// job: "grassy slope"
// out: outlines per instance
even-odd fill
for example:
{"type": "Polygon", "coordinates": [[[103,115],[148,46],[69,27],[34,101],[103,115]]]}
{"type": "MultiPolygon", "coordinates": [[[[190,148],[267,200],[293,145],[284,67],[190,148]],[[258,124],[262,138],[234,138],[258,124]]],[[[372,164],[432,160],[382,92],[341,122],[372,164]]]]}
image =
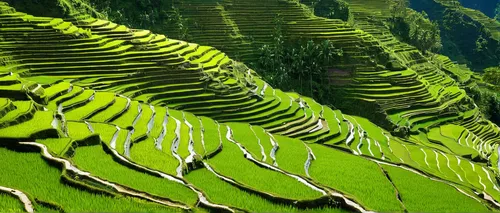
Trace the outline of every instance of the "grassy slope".
{"type": "Polygon", "coordinates": [[[0,183],[1,185],[21,190],[35,198],[43,201],[56,203],[62,207],[65,211],[78,212],[107,212],[130,211],[151,211],[155,212],[172,211],[176,211],[175,209],[171,209],[130,198],[111,197],[103,195],[92,194],[66,185],[60,182],[61,171],[60,170],[50,166],[42,159],[38,153],[21,153],[5,149],[6,148],[0,148],[2,159],[1,170],[11,175],[0,175],[0,183]],[[29,177],[29,181],[26,181],[25,177],[29,177]]]}
{"type": "MultiPolygon", "coordinates": [[[[391,185],[376,164],[356,156],[341,152],[333,151],[325,146],[316,144],[310,145],[317,158],[310,169],[311,178],[328,187],[347,193],[369,209],[381,211],[397,211],[401,209],[391,185]],[[373,197],[370,193],[376,190],[380,196],[373,197]]],[[[216,149],[220,139],[223,144],[222,152],[207,161],[217,171],[258,190],[294,199],[308,199],[317,198],[319,194],[287,176],[258,167],[244,158],[236,145],[226,140],[226,128],[222,125],[220,138],[219,138],[217,125],[211,119],[203,119],[208,153],[216,149]],[[263,176],[254,176],[259,173],[263,176]]],[[[154,183],[163,186],[163,182],[119,165],[108,156],[105,157],[100,146],[78,148],[74,159],[77,164],[94,172],[99,176],[137,189],[180,200],[193,205],[193,195],[180,189],[172,194],[162,191],[149,183],[154,183]],[[89,156],[95,157],[100,163],[89,160],[89,156]],[[132,181],[126,177],[135,177],[132,181]],[[117,174],[127,174],[122,176],[117,174]]],[[[171,94],[180,93],[172,97],[161,95],[168,101],[178,101],[177,105],[199,101],[201,109],[209,110],[213,103],[224,101],[218,105],[223,108],[233,104],[238,104],[244,101],[246,90],[237,90],[241,85],[235,83],[242,80],[236,80],[233,75],[242,74],[224,69],[224,66],[220,65],[219,79],[226,83],[222,86],[226,90],[205,103],[203,98],[210,97],[208,93],[201,96],[186,93],[186,89],[176,90],[171,94]]],[[[271,109],[262,110],[270,113],[275,119],[271,119],[258,113],[252,117],[264,124],[294,123],[303,117],[309,118],[313,109],[317,117],[321,108],[313,105],[311,109],[301,110],[296,95],[278,91],[278,98],[283,104],[278,108],[286,113],[271,109]]],[[[117,149],[120,154],[125,154],[124,147],[129,130],[133,127],[136,132],[130,135],[134,140],[145,134],[152,112],[148,105],[141,104],[143,112],[139,113],[137,106],[139,105],[136,101],[125,114],[113,122],[121,127],[117,149]],[[136,127],[132,124],[137,117],[136,127]]],[[[302,166],[305,160],[305,148],[301,141],[276,136],[277,141],[283,149],[278,150],[277,159],[282,169],[304,176],[302,166]],[[292,158],[301,153],[301,158],[292,158]]],[[[68,79],[80,78],[83,73],[90,72],[86,66],[63,67],[57,66],[64,63],[42,63],[35,66],[33,73],[52,75],[68,75],[68,79]],[[81,74],[75,74],[67,69],[81,74]]],[[[363,120],[359,127],[354,116],[347,120],[356,124],[355,143],[348,148],[356,149],[355,145],[364,144],[360,148],[364,154],[368,154],[367,139],[362,136],[361,126],[373,137],[380,141],[384,140],[384,136],[375,125],[363,120]]],[[[54,114],[52,111],[46,111],[44,119],[36,117],[21,125],[14,125],[0,131],[3,137],[16,138],[29,135],[30,131],[19,132],[9,131],[23,129],[32,124],[43,124],[45,128],[49,128],[54,114]]],[[[136,70],[134,66],[151,69],[149,73],[154,73],[157,68],[150,63],[142,61],[143,57],[148,60],[152,57],[161,58],[166,56],[154,55],[155,51],[132,51],[127,54],[126,60],[139,60],[133,63],[124,63],[119,66],[125,69],[136,70]]],[[[155,148],[153,142],[155,138],[147,135],[146,140],[134,144],[131,152],[143,156],[141,163],[150,167],[159,163],[151,160],[157,157],[147,154],[155,148]]],[[[86,101],[93,93],[90,89],[62,103],[67,106],[77,103],[83,104],[70,111],[77,110],[88,112],[87,108],[96,110],[92,103],[104,98],[109,101],[110,96],[95,95],[98,100],[86,101]]],[[[254,155],[259,154],[254,135],[250,134],[247,126],[235,128],[235,139],[247,145],[254,155]]],[[[181,121],[180,131],[181,137],[179,152],[183,161],[188,153],[188,129],[182,119],[181,111],[172,111],[172,115],[181,121]]],[[[68,125],[70,136],[74,139],[81,139],[91,134],[91,129],[82,121],[70,121],[68,125]]],[[[122,26],[106,32],[105,36],[118,35],[130,40],[129,35],[134,34],[134,38],[151,39],[151,35],[144,31],[132,32],[122,26]]],[[[390,147],[408,164],[414,166],[411,160],[411,152],[407,150],[401,141],[393,140],[390,147]]],[[[112,125],[104,124],[95,125],[91,124],[104,142],[109,144],[115,129],[112,125]]],[[[60,155],[65,149],[68,140],[40,140],[40,142],[48,144],[51,150],[60,155]]],[[[115,82],[109,74],[116,72],[114,66],[108,66],[97,61],[86,61],[90,63],[97,63],[96,68],[102,68],[102,79],[111,78],[104,82],[111,84],[115,82]]],[[[163,145],[164,155],[170,154],[170,147],[174,136],[175,122],[169,120],[168,127],[169,131],[163,145]]],[[[445,165],[444,157],[438,157],[438,161],[432,165],[441,165],[443,178],[455,177],[445,165]]],[[[272,209],[291,209],[291,207],[277,207],[256,198],[248,198],[272,209]]],[[[300,123],[293,128],[299,131],[303,131],[309,121],[300,123]]],[[[214,199],[223,202],[217,191],[207,187],[207,192],[212,190],[214,199]]],[[[244,207],[241,200],[227,200],[228,204],[244,207]]],[[[241,112],[227,109],[223,113],[237,116],[241,112]]],[[[121,81],[142,80],[142,76],[136,76],[135,78],[127,77],[121,81]]],[[[185,79],[170,76],[160,80],[164,81],[185,79]]],[[[268,141],[270,136],[260,131],[259,137],[268,141]]],[[[176,71],[187,75],[188,69],[172,64],[183,72],[176,71]]],[[[137,88],[138,83],[130,83],[126,89],[137,88]]],[[[48,104],[51,110],[56,110],[56,104],[52,102],[48,104]]],[[[265,147],[266,153],[270,153],[269,140],[265,147]]],[[[211,60],[204,65],[213,65],[218,63],[211,60]]],[[[347,132],[344,121],[340,131],[347,132]]],[[[71,117],[75,119],[81,118],[75,112],[71,117]]],[[[69,202],[61,198],[53,198],[62,202],[69,202]]],[[[78,63],[82,61],[69,61],[66,63],[78,63]]],[[[162,130],[154,129],[155,135],[162,130]]],[[[328,121],[336,124],[332,117],[328,121]]],[[[86,60],[89,58],[83,57],[79,60],[86,60]]],[[[494,185],[488,185],[489,191],[494,185]]],[[[105,55],[113,55],[109,51],[105,55]]],[[[105,63],[112,63],[108,59],[105,63]]],[[[19,89],[18,85],[12,88],[19,89]]],[[[104,85],[91,85],[97,87],[104,85]]],[[[132,155],[132,161],[136,157],[132,155]]],[[[133,39],[132,43],[138,40],[133,39]]]]}

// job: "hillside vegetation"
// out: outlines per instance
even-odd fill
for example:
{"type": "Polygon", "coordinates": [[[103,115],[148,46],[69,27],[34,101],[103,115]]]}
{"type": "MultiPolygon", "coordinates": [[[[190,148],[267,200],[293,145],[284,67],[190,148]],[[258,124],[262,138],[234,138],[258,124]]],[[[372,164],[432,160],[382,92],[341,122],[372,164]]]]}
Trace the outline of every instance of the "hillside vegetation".
{"type": "Polygon", "coordinates": [[[473,68],[477,70],[499,65],[500,54],[499,50],[500,40],[500,22],[487,16],[479,11],[468,8],[462,6],[458,0],[425,0],[423,1],[412,1],[411,7],[419,11],[424,11],[428,14],[430,19],[438,22],[440,26],[444,42],[443,52],[461,63],[466,63],[473,68]],[[467,39],[463,39],[463,35],[467,35],[467,39]]]}
{"type": "MultiPolygon", "coordinates": [[[[46,1],[58,8],[49,14],[30,14],[17,11],[12,5],[28,12],[30,1],[25,4],[0,2],[0,171],[0,211],[118,212],[125,211],[169,212],[180,211],[209,212],[487,212],[500,210],[500,128],[486,118],[466,90],[495,78],[490,76],[481,81],[468,69],[453,63],[448,57],[421,51],[392,33],[389,25],[391,4],[385,1],[346,0],[341,4],[349,7],[348,12],[338,5],[332,5],[332,11],[344,11],[341,16],[312,10],[313,1],[258,0],[236,1],[176,0],[171,2],[159,1],[158,14],[145,12],[153,17],[140,25],[157,31],[131,28],[102,18],[115,16],[86,1],[46,1]],[[268,82],[270,76],[282,77],[286,73],[293,77],[300,76],[301,81],[268,82]]],[[[122,18],[138,25],[134,11],[123,11],[122,18]]],[[[128,0],[122,8],[135,7],[128,0]]],[[[153,2],[141,1],[146,8],[153,2]]]]}

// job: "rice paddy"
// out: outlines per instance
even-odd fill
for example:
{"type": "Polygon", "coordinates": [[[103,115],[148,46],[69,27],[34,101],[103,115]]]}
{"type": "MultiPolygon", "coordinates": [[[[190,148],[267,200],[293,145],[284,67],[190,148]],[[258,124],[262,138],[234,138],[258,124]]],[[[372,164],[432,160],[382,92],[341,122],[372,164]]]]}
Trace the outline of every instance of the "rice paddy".
{"type": "Polygon", "coordinates": [[[383,166],[384,170],[386,170],[392,181],[397,188],[406,209],[411,212],[469,212],[485,212],[490,211],[483,204],[463,194],[457,193],[458,190],[448,185],[426,178],[422,178],[417,174],[395,167],[387,166],[383,166]]]}
{"type": "Polygon", "coordinates": [[[166,207],[155,204],[148,203],[134,198],[116,197],[96,194],[78,189],[61,182],[61,170],[51,166],[45,161],[41,157],[39,153],[22,153],[0,148],[2,159],[2,171],[7,172],[11,175],[0,178],[2,185],[8,187],[18,189],[43,202],[50,202],[67,211],[76,212],[86,211],[91,212],[133,211],[150,211],[154,212],[173,211],[178,211],[175,209],[166,207]],[[30,176],[30,181],[24,181],[26,176],[30,176]],[[17,165],[16,167],[8,166],[10,165],[17,165]]]}
{"type": "Polygon", "coordinates": [[[6,194],[8,193],[3,193],[1,194],[0,195],[0,204],[5,212],[24,212],[24,209],[22,204],[18,199],[13,196],[6,194]]]}
{"type": "Polygon", "coordinates": [[[135,171],[127,168],[114,161],[111,156],[107,155],[100,146],[90,146],[86,147],[81,147],[77,148],[75,156],[71,159],[82,169],[88,171],[92,171],[94,175],[116,183],[153,194],[159,196],[165,197],[191,205],[193,205],[198,201],[195,193],[188,188],[178,183],[162,178],[149,175],[139,171],[135,171]]]}
{"type": "MultiPolygon", "coordinates": [[[[383,1],[347,0],[354,15],[355,26],[341,20],[316,17],[307,8],[308,0],[298,2],[277,0],[261,1],[195,1],[181,0],[179,6],[182,16],[199,23],[192,31],[192,41],[175,40],[176,33],[166,26],[165,33],[136,29],[83,14],[64,19],[34,16],[20,12],[0,0],[0,60],[7,54],[8,62],[0,64],[0,184],[26,193],[36,211],[93,212],[171,212],[182,211],[315,212],[482,212],[499,210],[500,192],[498,153],[500,134],[497,126],[485,119],[456,82],[415,48],[399,41],[384,27],[366,20],[374,14],[386,14],[390,7],[383,1]],[[283,91],[268,84],[253,70],[231,59],[240,51],[243,62],[250,62],[258,56],[250,43],[238,41],[223,32],[238,32],[243,40],[252,37],[254,43],[267,44],[274,25],[270,22],[278,14],[283,15],[285,40],[297,38],[330,40],[335,47],[344,49],[345,56],[328,78],[333,87],[343,91],[344,96],[338,98],[339,106],[323,105],[318,101],[294,92],[283,91]],[[369,63],[371,54],[387,56],[404,64],[403,70],[394,71],[381,64],[369,63]],[[48,154],[25,143],[34,142],[47,146],[48,154]],[[377,109],[368,109],[360,102],[376,105],[377,109]],[[352,70],[352,74],[335,76],[343,70],[352,70]],[[338,82],[349,80],[349,86],[338,82]]],[[[0,191],[0,212],[25,212],[22,201],[0,191]]],[[[439,57],[451,69],[446,57],[439,57]]]]}

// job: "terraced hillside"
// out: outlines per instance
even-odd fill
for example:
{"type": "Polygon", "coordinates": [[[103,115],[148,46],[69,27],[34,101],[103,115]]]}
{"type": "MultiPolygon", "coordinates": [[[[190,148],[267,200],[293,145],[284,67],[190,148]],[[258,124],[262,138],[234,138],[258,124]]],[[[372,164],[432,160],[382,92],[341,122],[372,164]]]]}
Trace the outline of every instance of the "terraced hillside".
{"type": "MultiPolygon", "coordinates": [[[[18,12],[6,3],[0,3],[0,46],[2,63],[0,69],[0,141],[1,149],[0,202],[3,210],[57,211],[247,211],[252,212],[327,211],[440,212],[444,211],[467,212],[497,211],[500,207],[498,159],[498,127],[481,120],[481,116],[475,108],[463,114],[464,119],[431,128],[407,138],[399,138],[364,118],[347,114],[320,104],[310,98],[276,89],[266,83],[252,70],[214,48],[173,39],[145,30],[135,30],[108,21],[85,17],[67,20],[33,16],[18,12]]],[[[400,83],[418,81],[424,85],[424,91],[432,85],[409,68],[404,71],[382,71],[377,74],[369,73],[367,78],[378,75],[380,80],[400,83]]],[[[426,107],[414,109],[406,116],[429,113],[426,107]]],[[[454,92],[454,87],[436,87],[437,93],[454,92]]],[[[446,108],[448,103],[443,102],[439,107],[446,108]]],[[[375,42],[377,38],[365,34],[375,42]]]]}
{"type": "Polygon", "coordinates": [[[497,0],[489,1],[482,0],[478,1],[464,0],[460,0],[460,3],[465,7],[475,9],[480,11],[489,17],[494,18],[495,18],[497,12],[495,11],[500,1],[497,0]]]}
{"type": "MultiPolygon", "coordinates": [[[[446,58],[437,64],[422,54],[414,47],[399,41],[394,37],[384,23],[390,13],[390,5],[388,1],[360,1],[350,0],[350,9],[355,18],[353,27],[339,20],[331,20],[312,16],[305,6],[292,1],[266,1],[266,3],[233,1],[217,2],[179,1],[177,5],[185,17],[197,23],[199,28],[210,29],[210,37],[215,38],[226,31],[203,24],[206,16],[220,16],[216,13],[195,9],[216,6],[225,8],[224,20],[230,20],[231,26],[245,38],[252,38],[253,43],[259,45],[272,43],[270,37],[275,25],[271,20],[278,15],[284,19],[283,34],[289,41],[298,38],[321,39],[329,39],[335,47],[343,49],[345,57],[341,62],[333,65],[330,79],[337,92],[335,106],[349,113],[363,116],[387,129],[396,131],[403,135],[407,132],[417,135],[450,122],[463,126],[479,135],[485,134],[493,136],[485,140],[489,140],[494,144],[498,139],[498,129],[480,116],[476,107],[457,82],[446,74],[451,72],[463,77],[457,79],[460,83],[467,82],[469,76],[461,71],[446,58]]],[[[233,43],[243,52],[256,52],[255,48],[251,50],[243,43],[233,43]]],[[[204,39],[199,39],[214,46],[224,48],[226,43],[204,39]]],[[[192,36],[206,36],[204,32],[192,31],[192,36]]]]}
{"type": "MultiPolygon", "coordinates": [[[[264,1],[191,1],[175,0],[174,4],[184,19],[189,20],[189,34],[193,42],[213,46],[244,62],[251,62],[256,60],[259,53],[256,50],[265,44],[272,45],[272,36],[277,19],[282,19],[284,23],[282,27],[285,39],[291,40],[301,38],[319,39],[330,38],[335,41],[339,48],[342,47],[346,53],[352,53],[352,55],[369,53],[377,49],[372,40],[369,36],[339,20],[328,20],[318,17],[311,16],[311,12],[303,5],[293,1],[282,0],[264,1]]],[[[179,37],[177,28],[172,26],[164,31],[174,37],[179,37]]]]}
{"type": "Polygon", "coordinates": [[[500,57],[498,50],[500,39],[500,23],[494,19],[487,16],[479,11],[468,8],[462,6],[458,0],[426,0],[424,1],[413,1],[412,7],[419,11],[424,11],[429,14],[429,18],[439,22],[441,29],[442,35],[453,44],[451,47],[444,47],[452,49],[449,54],[453,53],[455,58],[460,58],[465,57],[472,67],[478,70],[493,66],[497,66],[500,57]],[[465,40],[461,39],[461,34],[457,32],[466,32],[470,39],[465,40]]]}
{"type": "MultiPolygon", "coordinates": [[[[394,105],[394,101],[416,105],[423,104],[414,102],[415,98],[400,99],[401,93],[410,96],[409,91],[404,91],[401,86],[411,86],[415,96],[435,103],[425,103],[433,106],[452,105],[465,105],[464,92],[457,88],[455,82],[444,73],[445,69],[441,69],[424,56],[414,47],[398,41],[387,28],[383,20],[389,15],[390,3],[383,1],[372,1],[368,3],[361,1],[350,1],[350,10],[354,13],[356,27],[362,30],[354,28],[339,20],[330,20],[311,16],[309,11],[302,5],[295,2],[285,1],[266,1],[266,3],[231,1],[220,2],[208,1],[179,1],[177,6],[182,12],[183,16],[197,25],[191,27],[190,33],[194,41],[212,45],[227,51],[232,56],[239,58],[242,53],[249,52],[255,54],[258,48],[264,44],[271,44],[271,37],[275,24],[272,20],[279,15],[284,19],[283,34],[289,40],[300,38],[313,39],[329,39],[335,47],[343,49],[345,57],[342,62],[332,65],[333,69],[331,77],[335,87],[339,91],[337,95],[339,101],[334,105],[351,113],[360,114],[385,127],[391,129],[408,123],[412,130],[433,125],[431,124],[418,125],[423,122],[407,122],[407,119],[398,118],[397,112],[408,111],[406,105],[394,105]],[[375,116],[371,113],[362,114],[367,110],[351,107],[353,103],[364,103],[370,107],[380,107],[384,113],[375,116]],[[230,32],[238,37],[252,41],[254,46],[248,46],[246,41],[223,42],[232,40],[223,36],[230,32]],[[199,8],[215,8],[224,9],[223,13],[218,14],[212,10],[199,10],[199,8]],[[223,26],[232,26],[233,31],[227,30],[215,30],[223,26]],[[393,78],[389,80],[388,75],[400,78],[398,85],[393,78]],[[375,86],[375,89],[365,92],[367,86],[375,86]],[[394,64],[403,64],[402,68],[393,68],[394,64]],[[440,88],[448,88],[446,92],[441,92],[440,88]],[[396,70],[400,72],[403,77],[398,77],[396,70]],[[423,83],[420,78],[428,81],[423,83]],[[388,96],[388,90],[393,94],[388,96]],[[212,21],[218,17],[219,21],[212,21]],[[225,38],[218,40],[210,40],[214,39],[225,38]],[[388,120],[391,124],[383,121],[388,120]],[[412,74],[415,70],[416,75],[412,74]]],[[[444,120],[452,120],[460,118],[460,112],[449,112],[444,120]]],[[[241,58],[248,62],[255,60],[255,55],[241,58]]],[[[438,113],[438,109],[434,108],[426,112],[438,113]]],[[[412,120],[422,120],[420,117],[412,120]]],[[[175,33],[173,29],[169,32],[175,33]]]]}
{"type": "MultiPolygon", "coordinates": [[[[434,64],[414,47],[398,41],[386,27],[385,19],[390,15],[390,5],[388,1],[372,1],[368,3],[361,1],[348,1],[355,18],[355,28],[340,20],[331,20],[313,16],[306,6],[293,1],[273,0],[264,2],[240,1],[175,1],[174,4],[186,22],[191,41],[216,47],[234,58],[249,62],[255,61],[260,47],[265,44],[272,45],[272,36],[276,24],[274,20],[278,17],[283,20],[283,34],[286,40],[292,41],[300,39],[330,40],[335,47],[343,50],[344,58],[338,63],[332,64],[330,80],[335,88],[336,94],[333,94],[336,98],[332,104],[348,113],[361,115],[387,129],[394,130],[401,126],[415,133],[418,129],[436,126],[441,123],[463,119],[463,114],[475,108],[455,82],[444,73],[450,71],[434,64]],[[425,120],[437,114],[444,114],[443,119],[430,123],[425,120]],[[407,107],[407,104],[426,109],[417,114],[407,107]],[[376,113],[364,109],[377,107],[376,113]],[[443,113],[443,108],[452,109],[443,113]]],[[[172,37],[181,37],[176,25],[172,25],[164,31],[172,37]]]]}

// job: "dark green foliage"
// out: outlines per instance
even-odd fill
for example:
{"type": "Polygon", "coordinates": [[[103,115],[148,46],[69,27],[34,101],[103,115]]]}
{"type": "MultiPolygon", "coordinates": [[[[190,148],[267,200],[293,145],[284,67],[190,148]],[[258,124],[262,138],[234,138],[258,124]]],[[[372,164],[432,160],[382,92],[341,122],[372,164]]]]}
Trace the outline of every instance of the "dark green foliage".
{"type": "Polygon", "coordinates": [[[23,1],[17,0],[6,0],[4,1],[8,3],[19,11],[28,13],[39,16],[56,17],[61,17],[63,16],[63,12],[62,8],[58,7],[58,5],[57,1],[53,0],[21,0],[23,1]]]}
{"type": "Polygon", "coordinates": [[[100,18],[106,18],[102,14],[96,11],[88,0],[21,0],[4,0],[8,3],[14,7],[19,11],[39,16],[50,17],[58,17],[62,18],[70,16],[83,15],[89,15],[100,18]]]}
{"type": "Polygon", "coordinates": [[[482,27],[469,17],[455,11],[447,10],[444,17],[443,24],[444,31],[449,39],[458,46],[460,47],[460,50],[472,64],[472,68],[479,70],[483,68],[498,65],[498,55],[497,50],[499,47],[499,43],[491,38],[490,32],[482,27]],[[462,38],[467,34],[467,39],[462,38]]]}
{"type": "Polygon", "coordinates": [[[114,21],[122,24],[136,28],[148,29],[154,31],[165,30],[163,29],[168,28],[171,23],[169,22],[171,14],[169,14],[173,5],[173,0],[137,0],[133,1],[113,0],[90,0],[97,10],[103,13],[110,21],[114,21]]]}
{"type": "Polygon", "coordinates": [[[188,39],[188,24],[187,19],[183,18],[183,17],[179,9],[174,6],[172,6],[172,13],[167,16],[168,18],[167,20],[169,24],[170,24],[176,27],[173,27],[178,30],[178,38],[182,40],[184,40],[188,39]]]}
{"type": "Polygon", "coordinates": [[[169,37],[175,37],[176,39],[189,40],[188,29],[189,21],[181,15],[182,13],[172,0],[137,0],[133,1],[111,0],[88,0],[91,1],[96,9],[100,11],[112,21],[136,28],[147,29],[156,32],[170,32],[169,37]]]}
{"type": "Polygon", "coordinates": [[[407,9],[409,6],[409,1],[407,0],[390,0],[390,9],[392,18],[394,19],[397,17],[404,17],[406,14],[407,16],[407,9]]]}
{"type": "Polygon", "coordinates": [[[312,40],[302,41],[285,41],[282,34],[282,29],[283,20],[277,16],[275,23],[276,24],[273,37],[273,43],[270,45],[265,45],[260,48],[260,56],[257,63],[253,64],[255,68],[262,71],[260,74],[264,77],[264,79],[272,85],[287,91],[295,91],[299,93],[313,97],[319,100],[325,100],[329,90],[329,83],[324,77],[326,74],[326,67],[330,65],[342,55],[342,50],[334,48],[330,41],[326,40],[320,42],[316,42],[312,40]]]}
{"type": "Polygon", "coordinates": [[[447,0],[448,4],[443,4],[439,1],[429,0],[411,0],[411,8],[420,11],[425,11],[429,16],[432,21],[438,21],[443,42],[443,49],[441,53],[448,56],[455,61],[466,64],[473,70],[479,71],[492,66],[497,66],[500,59],[500,43],[496,35],[495,28],[490,26],[488,22],[474,16],[483,17],[479,11],[466,11],[457,0],[453,5],[447,0]]]}
{"type": "Polygon", "coordinates": [[[496,17],[495,16],[496,8],[498,3],[500,3],[500,1],[498,0],[459,0],[461,4],[465,7],[466,7],[478,10],[482,12],[486,15],[492,18],[496,17]]]}
{"type": "Polygon", "coordinates": [[[485,117],[489,119],[496,124],[500,124],[500,80],[500,67],[491,67],[484,70],[484,73],[482,77],[483,82],[478,81],[479,86],[475,87],[470,90],[471,96],[482,112],[484,113],[485,117]]]}
{"type": "Polygon", "coordinates": [[[391,9],[390,27],[392,32],[403,41],[413,45],[423,52],[431,51],[432,52],[437,52],[442,48],[439,23],[430,21],[428,16],[425,12],[419,13],[420,12],[407,11],[408,2],[404,0],[394,0],[391,9]]]}
{"type": "Polygon", "coordinates": [[[485,72],[483,76],[483,80],[488,83],[492,84],[496,86],[500,86],[500,67],[493,67],[485,69],[485,72]]]}
{"type": "Polygon", "coordinates": [[[331,19],[340,19],[346,21],[347,21],[351,18],[352,14],[350,12],[349,8],[349,4],[343,0],[317,0],[311,1],[305,0],[301,0],[301,3],[303,3],[307,4],[313,9],[316,16],[323,17],[331,19]]]}
{"type": "Polygon", "coordinates": [[[494,18],[499,21],[500,21],[500,2],[499,2],[496,7],[495,12],[495,17],[494,18]]]}
{"type": "Polygon", "coordinates": [[[477,105],[486,118],[495,123],[498,125],[500,124],[500,95],[499,97],[500,92],[498,91],[494,91],[490,89],[486,88],[475,87],[470,90],[470,95],[474,100],[477,105]]]}

